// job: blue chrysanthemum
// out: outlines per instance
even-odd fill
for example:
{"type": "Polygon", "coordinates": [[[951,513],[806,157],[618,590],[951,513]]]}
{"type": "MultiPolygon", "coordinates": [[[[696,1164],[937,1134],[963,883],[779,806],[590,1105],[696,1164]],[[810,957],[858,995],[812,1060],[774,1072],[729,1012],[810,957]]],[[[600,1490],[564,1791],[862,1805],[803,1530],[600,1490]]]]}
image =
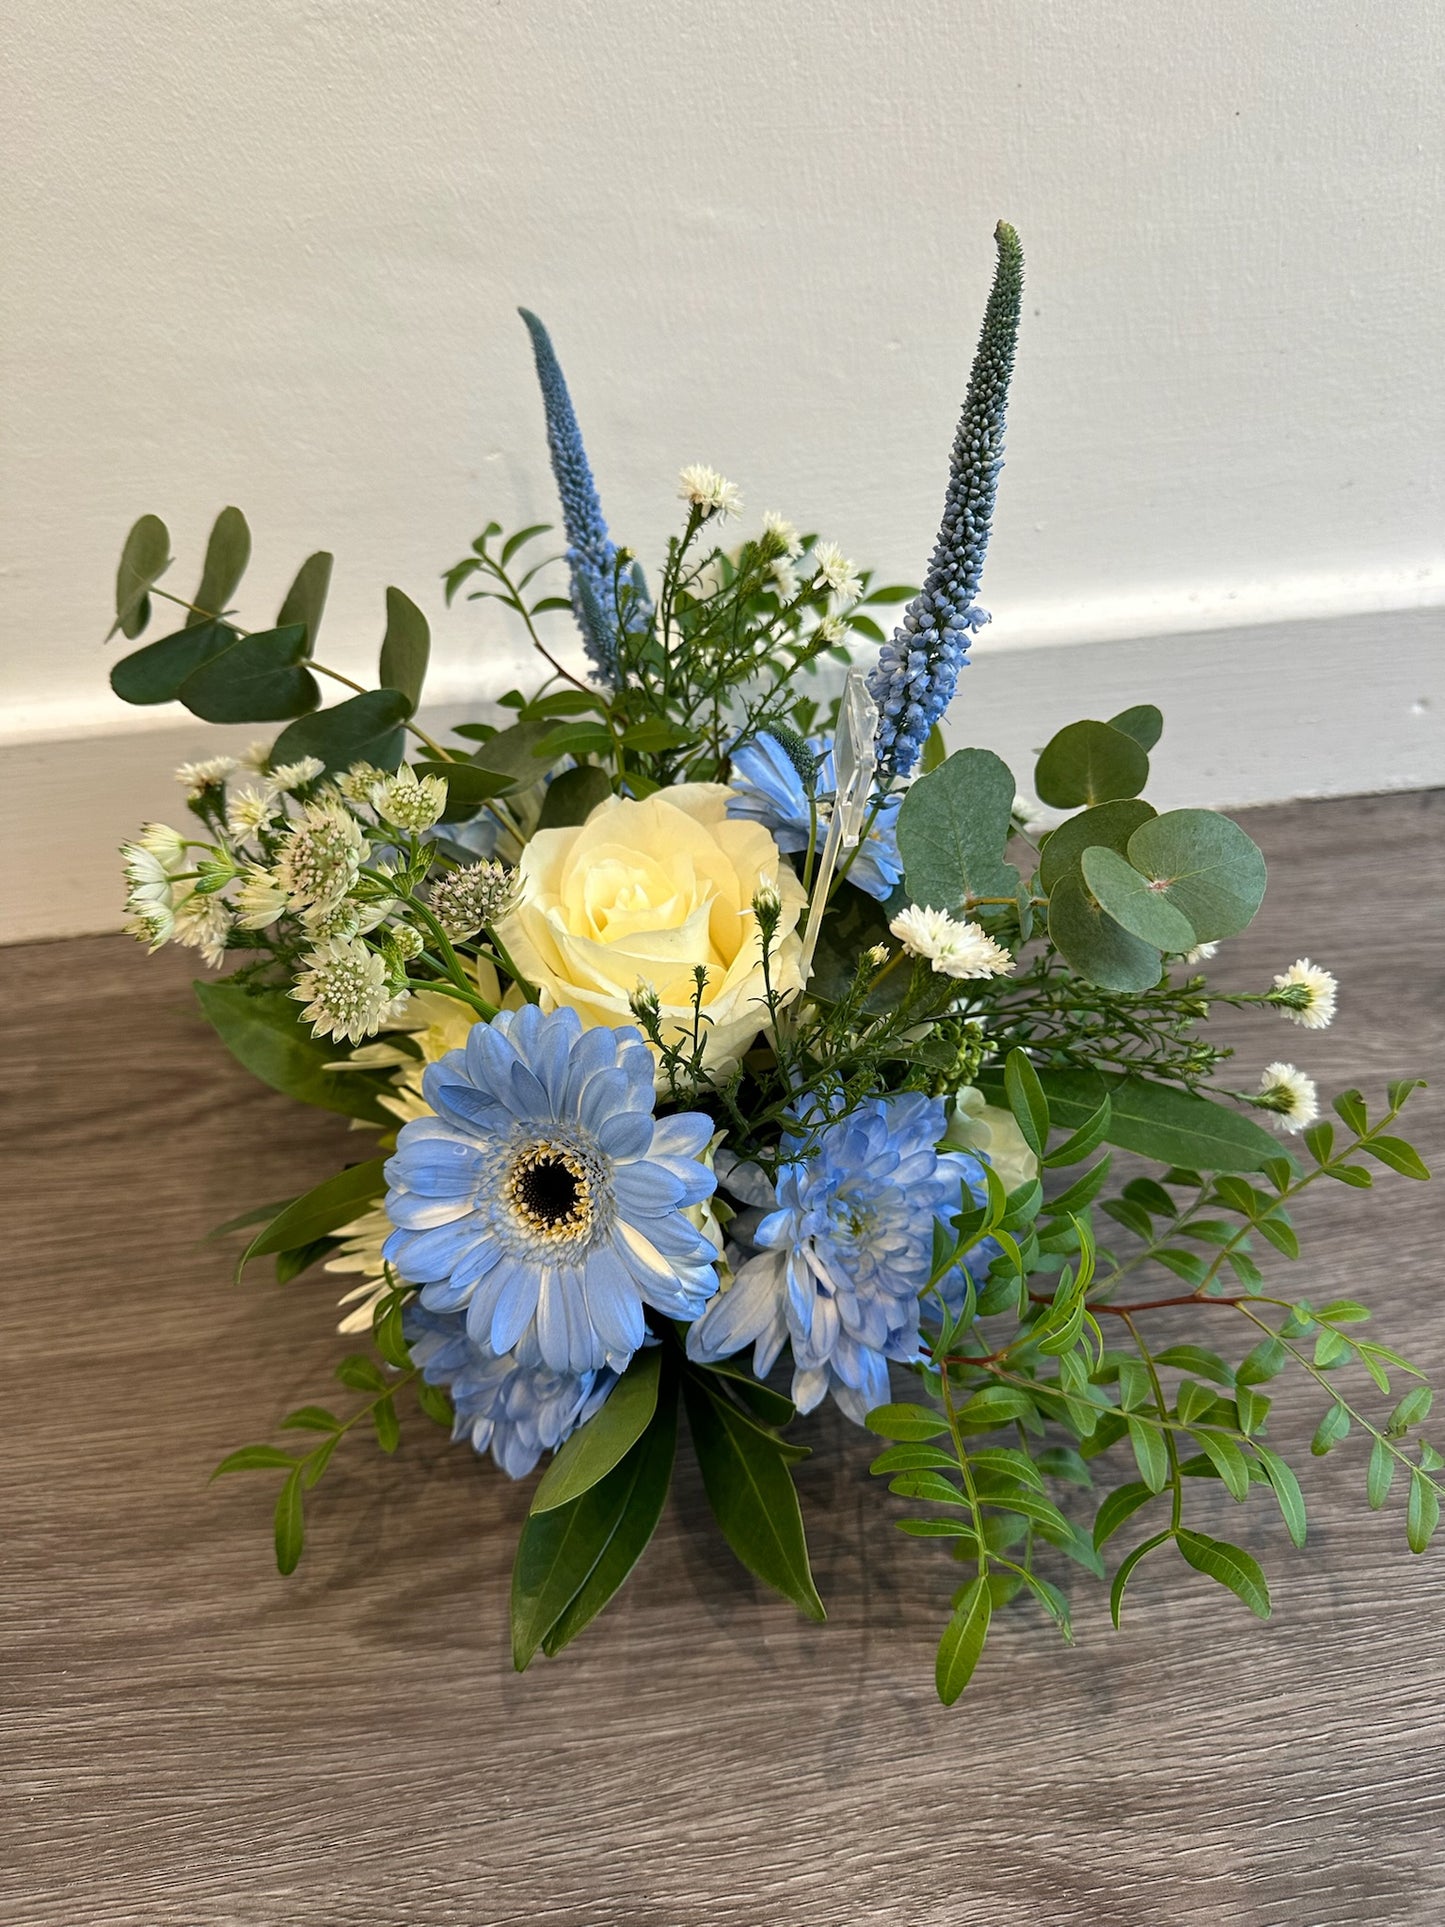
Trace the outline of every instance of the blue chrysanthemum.
{"type": "Polygon", "coordinates": [[[714,1125],[700,1112],[653,1117],[655,1063],[635,1028],[583,1027],[575,1011],[527,1006],[473,1027],[466,1045],[425,1070],[422,1093],[436,1115],[407,1122],[387,1167],[387,1214],[396,1227],[383,1251],[432,1312],[465,1310],[468,1335],[497,1356],[528,1346],[551,1371],[581,1374],[608,1365],[620,1372],[645,1337],[644,1305],[675,1319],[694,1319],[717,1287],[716,1249],[685,1215],[714,1191],[714,1173],[701,1159],[714,1125]]]}
{"type": "MultiPolygon", "coordinates": [[[[812,825],[809,798],[797,765],[776,737],[765,731],[731,751],[731,792],[727,815],[758,822],[768,829],[785,853],[806,850],[812,825]]],[[[877,900],[887,900],[902,878],[902,865],[897,846],[896,827],[901,795],[886,797],[848,870],[848,880],[877,900]]],[[[833,748],[825,738],[809,738],[808,748],[817,759],[816,795],[830,799],[836,790],[833,748]]],[[[825,801],[819,808],[820,839],[828,821],[831,805],[825,801]]]]}
{"type": "Polygon", "coordinates": [[[640,565],[634,564],[619,587],[616,545],[611,540],[565,378],[547,330],[538,317],[525,309],[518,310],[531,335],[539,383],[543,395],[549,450],[569,544],[567,559],[571,570],[573,610],[600,680],[609,685],[616,684],[618,669],[617,629],[620,621],[629,634],[646,632],[653,614],[640,565]]]}
{"type": "MultiPolygon", "coordinates": [[[[889,1396],[887,1360],[914,1361],[919,1355],[920,1294],[930,1281],[934,1217],[949,1219],[960,1210],[963,1176],[956,1155],[936,1150],[945,1125],[943,1100],[910,1093],[871,1099],[825,1128],[812,1154],[782,1167],[770,1209],[751,1233],[758,1254],[742,1264],[731,1287],[714,1299],[688,1333],[688,1352],[698,1362],[709,1363],[754,1345],[754,1371],[766,1376],[787,1341],[792,1345],[794,1400],[802,1411],[812,1410],[829,1391],[843,1411],[857,1422],[889,1396]]],[[[730,1166],[722,1182],[746,1203],[766,1203],[768,1189],[758,1173],[730,1166]]]]}
{"type": "Polygon", "coordinates": [[[977,601],[1001,465],[1005,409],[1019,325],[1022,284],[1022,254],[1016,231],[1002,221],[996,230],[997,266],[950,462],[950,474],[941,524],[924,583],[891,639],[884,644],[868,687],[880,713],[876,742],[880,770],[891,775],[907,776],[917,763],[930,732],[950,704],[974,631],[990,619],[977,601]]]}
{"type": "Polygon", "coordinates": [[[618,1380],[607,1368],[576,1373],[554,1370],[544,1364],[533,1345],[499,1357],[469,1338],[464,1313],[435,1313],[414,1302],[404,1313],[404,1329],[412,1357],[427,1382],[447,1389],[455,1409],[453,1439],[467,1439],[479,1454],[489,1449],[497,1466],[515,1480],[531,1472],[544,1452],[555,1451],[579,1424],[585,1423],[603,1404],[618,1380]]]}

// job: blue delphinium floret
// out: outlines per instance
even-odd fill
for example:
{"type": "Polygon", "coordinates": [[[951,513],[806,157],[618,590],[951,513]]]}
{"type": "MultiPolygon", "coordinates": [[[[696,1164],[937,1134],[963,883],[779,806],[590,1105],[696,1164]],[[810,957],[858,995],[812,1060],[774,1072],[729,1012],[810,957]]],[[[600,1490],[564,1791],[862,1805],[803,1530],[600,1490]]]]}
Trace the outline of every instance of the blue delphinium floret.
{"type": "Polygon", "coordinates": [[[606,1368],[576,1374],[547,1367],[532,1344],[500,1358],[468,1336],[465,1313],[433,1313],[414,1301],[403,1314],[404,1332],[412,1358],[428,1383],[447,1389],[455,1409],[453,1438],[468,1440],[479,1454],[489,1449],[498,1468],[516,1480],[531,1472],[544,1452],[555,1451],[577,1427],[595,1415],[617,1382],[616,1374],[606,1368]]]}
{"type": "MultiPolygon", "coordinates": [[[[768,829],[783,852],[797,852],[807,849],[811,829],[809,796],[796,762],[773,734],[764,732],[731,751],[731,795],[728,804],[728,816],[756,821],[768,829]]],[[[902,864],[897,847],[896,824],[902,797],[895,795],[885,798],[847,873],[849,881],[878,901],[887,899],[902,879],[902,864]]],[[[836,788],[832,745],[821,737],[813,737],[807,745],[817,763],[815,795],[830,799],[836,788]]],[[[819,846],[827,826],[830,805],[825,801],[819,811],[819,846]]]]}
{"type": "Polygon", "coordinates": [[[645,630],[651,621],[651,607],[640,565],[633,565],[619,591],[617,549],[610,537],[566,381],[546,327],[534,313],[518,309],[531,335],[545,411],[549,450],[560,497],[566,533],[574,612],[599,679],[608,686],[615,685],[618,673],[617,625],[620,620],[629,632],[645,630]]]}
{"type": "Polygon", "coordinates": [[[996,230],[997,266],[953,450],[943,518],[925,580],[890,641],[885,643],[868,686],[880,713],[877,742],[881,772],[906,777],[917,764],[930,731],[949,707],[974,632],[990,619],[977,602],[1002,457],[1005,408],[1016,346],[1022,285],[1022,253],[1015,229],[1001,222],[996,230]]]}
{"type": "MultiPolygon", "coordinates": [[[[741,1264],[732,1285],[714,1299],[688,1333],[687,1350],[695,1362],[710,1363],[753,1345],[755,1370],[761,1378],[772,1368],[785,1342],[792,1344],[792,1397],[802,1411],[812,1410],[829,1391],[845,1414],[857,1422],[889,1397],[887,1361],[912,1362],[919,1357],[920,1295],[931,1277],[934,1219],[949,1219],[960,1211],[964,1177],[957,1155],[936,1149],[946,1124],[943,1100],[917,1093],[871,1098],[824,1128],[810,1154],[782,1166],[769,1208],[749,1234],[757,1253],[741,1264]]],[[[725,1166],[722,1182],[745,1203],[767,1205],[771,1191],[759,1173],[747,1167],[725,1166]]]]}
{"type": "Polygon", "coordinates": [[[714,1126],[701,1112],[654,1117],[654,1062],[641,1034],[631,1026],[583,1028],[575,1011],[528,1005],[474,1026],[465,1045],[426,1069],[422,1093],[435,1114],[406,1123],[387,1167],[387,1213],[395,1228],[383,1252],[431,1312],[464,1311],[472,1341],[500,1356],[518,1348],[555,1372],[585,1373],[607,1365],[620,1372],[645,1337],[644,1305],[672,1319],[694,1319],[717,1287],[716,1248],[685,1215],[714,1192],[714,1172],[701,1160],[714,1126]]]}

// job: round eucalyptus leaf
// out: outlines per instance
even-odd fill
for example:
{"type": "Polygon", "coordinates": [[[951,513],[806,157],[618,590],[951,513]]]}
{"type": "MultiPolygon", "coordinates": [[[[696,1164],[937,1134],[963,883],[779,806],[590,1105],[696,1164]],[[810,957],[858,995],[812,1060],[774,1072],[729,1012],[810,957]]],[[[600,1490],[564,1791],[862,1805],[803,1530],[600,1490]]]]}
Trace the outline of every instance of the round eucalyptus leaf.
{"type": "Polygon", "coordinates": [[[305,631],[307,656],[314,653],[316,636],[327,598],[334,558],[329,552],[315,552],[302,564],[283,602],[277,618],[278,629],[301,623],[305,631]]]}
{"type": "Polygon", "coordinates": [[[1156,814],[1152,806],[1139,799],[1123,799],[1101,805],[1068,819],[1049,834],[1042,847],[1038,874],[1041,887],[1047,893],[1068,870],[1076,867],[1086,848],[1103,847],[1124,854],[1130,837],[1137,828],[1156,814]]]}
{"type": "Polygon", "coordinates": [[[381,685],[405,694],[413,711],[419,704],[429,659],[430,633],[426,616],[405,593],[393,586],[386,590],[387,625],[381,649],[379,673],[381,685]]]}
{"type": "Polygon", "coordinates": [[[1144,824],[1130,836],[1127,852],[1130,865],[1158,886],[1162,895],[1189,920],[1199,944],[1236,935],[1249,924],[1263,899],[1267,871],[1262,851],[1242,829],[1225,817],[1207,810],[1185,809],[1165,813],[1144,824]]]}
{"type": "Polygon", "coordinates": [[[402,725],[412,711],[408,695],[392,688],[365,691],[340,703],[298,718],[282,731],[269,752],[273,767],[295,762],[309,755],[322,759],[328,771],[342,771],[362,761],[384,770],[394,770],[401,761],[405,740],[402,725]]]}
{"type": "Polygon", "coordinates": [[[149,705],[175,700],[189,677],[206,662],[230,648],[237,638],[237,632],[222,622],[198,625],[156,640],[126,655],[114,664],[109,678],[112,689],[124,701],[137,705],[149,705]]]}
{"type": "Polygon", "coordinates": [[[1163,732],[1163,713],[1153,704],[1141,704],[1130,707],[1108,719],[1109,726],[1129,735],[1147,752],[1156,746],[1163,732]]]}
{"type": "Polygon", "coordinates": [[[1116,992],[1151,989],[1159,980],[1163,963],[1158,949],[1131,934],[1104,912],[1089,892],[1078,869],[1071,871],[1060,880],[1050,898],[1049,935],[1055,947],[1080,978],[1116,992]]]}
{"type": "Polygon", "coordinates": [[[1150,881],[1133,868],[1126,858],[1110,848],[1087,848],[1080,862],[1084,880],[1100,906],[1129,933],[1164,952],[1179,954],[1193,949],[1197,938],[1189,919],[1150,881]]]}
{"type": "Polygon", "coordinates": [[[1037,760],[1034,788],[1041,801],[1051,807],[1068,809],[1096,805],[1116,799],[1136,797],[1148,780],[1149,755],[1133,737],[1103,722],[1088,720],[1068,725],[1053,737],[1037,760]]]}
{"type": "Polygon", "coordinates": [[[273,721],[298,716],[317,707],[321,698],[314,678],[302,664],[307,650],[306,629],[300,622],[235,638],[226,648],[209,657],[185,679],[178,692],[180,700],[201,719],[217,723],[273,721]]]}

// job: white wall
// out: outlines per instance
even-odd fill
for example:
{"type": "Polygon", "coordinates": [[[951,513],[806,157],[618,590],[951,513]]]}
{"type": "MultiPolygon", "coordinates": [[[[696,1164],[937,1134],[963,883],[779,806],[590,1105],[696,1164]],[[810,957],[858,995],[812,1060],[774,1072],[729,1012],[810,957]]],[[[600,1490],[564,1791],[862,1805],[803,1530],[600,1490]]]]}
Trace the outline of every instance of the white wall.
{"type": "MultiPolygon", "coordinates": [[[[703,458],[738,480],[751,510],[777,506],[895,576],[917,579],[936,523],[947,447],[990,271],[995,217],[1016,222],[1030,261],[1024,332],[980,654],[1297,621],[1285,672],[1341,718],[1358,714],[1350,680],[1366,680],[1382,720],[1339,731],[1347,751],[1273,777],[1246,677],[1209,721],[1217,800],[1444,779],[1438,658],[1374,621],[1368,662],[1336,618],[1445,602],[1442,170],[1445,15],[1435,0],[1208,0],[801,0],[716,0],[706,9],[657,0],[246,0],[232,9],[182,0],[4,0],[3,512],[3,728],[32,770],[37,744],[94,732],[103,768],[109,733],[157,724],[109,697],[102,644],[118,543],[143,508],[171,522],[189,589],[210,517],[227,501],[245,508],[257,537],[254,608],[269,617],[300,557],[322,545],[338,555],[324,655],[369,674],[386,582],[400,582],[438,618],[438,694],[497,693],[514,667],[509,633],[477,604],[443,617],[437,578],[485,519],[545,519],[554,507],[519,300],[548,319],[568,371],[616,534],[651,549],[670,526],[674,470],[703,458]]],[[[1151,697],[1184,690],[1182,646],[1152,649],[1151,697]]],[[[47,920],[39,928],[102,927],[115,913],[112,896],[47,920]]]]}

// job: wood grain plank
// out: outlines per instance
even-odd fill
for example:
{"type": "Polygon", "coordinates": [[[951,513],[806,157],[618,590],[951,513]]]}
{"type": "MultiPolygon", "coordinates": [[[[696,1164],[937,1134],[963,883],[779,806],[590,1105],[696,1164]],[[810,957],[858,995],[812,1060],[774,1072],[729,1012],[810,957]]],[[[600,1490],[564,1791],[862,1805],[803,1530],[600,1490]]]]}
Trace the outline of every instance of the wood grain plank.
{"type": "MultiPolygon", "coordinates": [[[[394,1462],[358,1446],[317,1494],[308,1557],[290,1583],[269,1567],[267,1482],[205,1483],[215,1460],[324,1387],[339,1350],[320,1273],[282,1290],[262,1274],[232,1287],[225,1248],[200,1241],[218,1219],[316,1180],[365,1141],[259,1088],[230,1064],[193,1011],[184,960],[106,938],[1,951],[8,1242],[3,1274],[5,1542],[0,1917],[12,1927],[478,1927],[712,1927],[877,1922],[1083,1927],[1427,1927],[1445,1912],[1439,1560],[1409,1557],[1398,1515],[1364,1511],[1362,1453],[1348,1448],[1306,1469],[1312,1543],[1295,1555],[1262,1500],[1240,1514],[1217,1492],[1201,1508],[1267,1559],[1278,1613],[1265,1627],[1180,1564],[1144,1570],[1116,1636],[1100,1599],[1075,1587],[1081,1644],[1070,1653],[1027,1611],[1004,1618],[969,1696],[950,1712],[932,1701],[931,1658],[950,1582],[935,1550],[894,1533],[861,1435],[831,1415],[811,1419],[800,1483],[829,1624],[816,1628],[752,1585],[710,1528],[694,1469],[684,1462],[658,1538],[622,1599],[563,1657],[518,1679],[507,1663],[505,1581],[527,1494],[418,1424],[394,1462]]],[[[1445,1068],[1445,794],[1294,804],[1247,818],[1276,869],[1265,912],[1220,964],[1245,985],[1308,953],[1342,975],[1341,1022],[1319,1037],[1265,1016],[1240,1024],[1242,1083],[1278,1054],[1337,1084],[1445,1068]]],[[[1445,1373],[1437,1197],[1389,1178],[1368,1197],[1333,1189],[1306,1214],[1309,1290],[1369,1298],[1385,1340],[1413,1328],[1422,1361],[1445,1373]]],[[[1442,1151],[1441,1103],[1419,1099],[1425,1154],[1442,1151]]],[[[1318,1401],[1293,1390],[1280,1424],[1311,1427],[1318,1401]]]]}

